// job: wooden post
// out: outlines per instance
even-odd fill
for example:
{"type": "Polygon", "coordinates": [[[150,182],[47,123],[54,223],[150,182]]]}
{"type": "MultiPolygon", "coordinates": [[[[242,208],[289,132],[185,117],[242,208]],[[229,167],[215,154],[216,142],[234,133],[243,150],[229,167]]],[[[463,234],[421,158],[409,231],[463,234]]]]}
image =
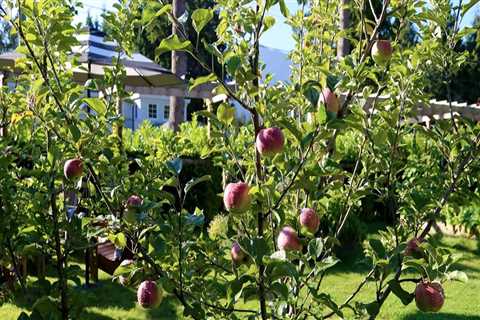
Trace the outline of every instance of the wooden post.
{"type": "MultiPolygon", "coordinates": [[[[350,11],[348,7],[350,0],[341,0],[340,17],[340,30],[344,31],[347,30],[350,24],[350,11]]],[[[337,58],[339,59],[346,56],[350,53],[350,44],[347,38],[341,38],[338,40],[337,47],[337,58]]]]}
{"type": "Polygon", "coordinates": [[[97,239],[95,238],[91,238],[91,242],[94,246],[92,250],[91,248],[91,266],[90,268],[91,278],[94,283],[97,283],[98,281],[98,265],[97,246],[97,239]]]}
{"type": "MultiPolygon", "coordinates": [[[[184,121],[184,114],[185,102],[184,97],[174,96],[170,96],[170,106],[169,121],[168,125],[175,131],[177,131],[180,123],[184,121]]],[[[181,78],[186,75],[187,71],[187,56],[185,52],[179,51],[172,51],[171,60],[171,72],[181,78]]],[[[179,18],[184,14],[186,9],[186,5],[185,0],[173,0],[172,9],[174,17],[179,18]]],[[[181,26],[173,22],[172,25],[172,35],[176,35],[182,40],[181,26]]]]}
{"type": "MultiPolygon", "coordinates": [[[[208,139],[211,139],[212,130],[212,126],[210,118],[207,118],[207,133],[208,139]]],[[[213,112],[213,107],[212,100],[208,99],[205,99],[205,102],[207,107],[207,111],[211,113],[213,112]]]]}
{"type": "MultiPolygon", "coordinates": [[[[122,151],[123,149],[123,125],[120,121],[116,126],[115,128],[116,134],[118,141],[119,150],[122,151]]],[[[116,111],[118,116],[121,117],[123,113],[122,106],[122,100],[120,94],[121,94],[120,90],[117,90],[116,105],[116,111]]]]}
{"type": "Polygon", "coordinates": [[[45,279],[46,271],[46,267],[45,256],[42,254],[35,257],[37,274],[38,279],[45,279]]]}
{"type": "Polygon", "coordinates": [[[85,267],[86,265],[85,273],[85,286],[88,288],[92,286],[91,282],[94,284],[98,282],[98,265],[97,258],[96,239],[92,237],[90,240],[91,247],[87,248],[85,251],[85,267]]]}
{"type": "Polygon", "coordinates": [[[25,256],[21,256],[19,260],[20,266],[19,265],[20,270],[20,274],[23,279],[26,279],[28,275],[27,266],[28,258],[25,256]]]}
{"type": "MultiPolygon", "coordinates": [[[[0,126],[0,137],[3,137],[7,136],[7,128],[5,123],[5,126],[0,126]]],[[[4,89],[3,88],[3,85],[4,73],[0,71],[0,90],[4,89]]],[[[6,115],[3,115],[3,118],[6,119],[6,115]]],[[[5,111],[6,113],[6,110],[5,111]]],[[[3,122],[3,119],[2,120],[3,122]]]]}

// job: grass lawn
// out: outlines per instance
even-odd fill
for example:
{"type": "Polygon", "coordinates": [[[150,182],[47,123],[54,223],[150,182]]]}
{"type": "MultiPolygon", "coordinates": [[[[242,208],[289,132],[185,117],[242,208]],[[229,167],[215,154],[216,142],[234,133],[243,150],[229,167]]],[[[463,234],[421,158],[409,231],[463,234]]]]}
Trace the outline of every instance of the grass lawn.
{"type": "MultiPolygon", "coordinates": [[[[446,297],[445,303],[440,313],[423,313],[417,310],[414,302],[405,307],[392,293],[384,304],[378,319],[419,320],[425,319],[452,320],[463,319],[480,320],[480,245],[477,241],[461,238],[444,237],[439,244],[463,254],[464,258],[455,268],[466,272],[469,278],[467,284],[454,281],[447,282],[443,285],[446,297]]],[[[333,296],[337,302],[342,302],[349,296],[362,280],[367,271],[359,265],[355,266],[356,257],[352,257],[351,252],[349,257],[342,257],[344,262],[326,276],[322,288],[333,296]]],[[[375,295],[375,283],[368,283],[362,290],[358,296],[358,301],[371,302],[375,295]]],[[[411,283],[405,283],[401,285],[407,290],[413,292],[415,284],[411,283]]]]}
{"type": "MultiPolygon", "coordinates": [[[[464,254],[465,258],[458,267],[469,275],[469,282],[465,284],[457,282],[449,282],[444,285],[446,296],[446,302],[440,313],[434,314],[426,314],[418,312],[414,303],[406,307],[395,297],[391,294],[377,319],[397,319],[406,320],[439,319],[452,320],[463,319],[480,320],[480,249],[475,241],[462,238],[445,237],[441,242],[442,245],[464,254]]],[[[74,292],[80,294],[86,307],[80,318],[82,320],[103,320],[120,319],[124,320],[157,319],[182,319],[181,313],[173,298],[165,298],[158,310],[145,310],[136,305],[136,292],[132,289],[126,288],[112,282],[107,274],[100,272],[101,283],[98,288],[87,290],[73,288],[74,292]]],[[[325,278],[322,285],[323,291],[330,293],[339,304],[344,301],[358,285],[366,273],[364,268],[356,263],[360,254],[357,250],[339,255],[343,262],[336,266],[325,278]],[[357,255],[351,253],[356,251],[357,255]]],[[[0,320],[15,320],[22,311],[30,312],[31,308],[30,304],[20,301],[13,303],[6,303],[0,307],[0,320]]],[[[368,284],[359,295],[359,299],[363,301],[371,301],[374,296],[374,289],[373,284],[368,284]]],[[[408,287],[413,291],[414,283],[408,287]]]]}

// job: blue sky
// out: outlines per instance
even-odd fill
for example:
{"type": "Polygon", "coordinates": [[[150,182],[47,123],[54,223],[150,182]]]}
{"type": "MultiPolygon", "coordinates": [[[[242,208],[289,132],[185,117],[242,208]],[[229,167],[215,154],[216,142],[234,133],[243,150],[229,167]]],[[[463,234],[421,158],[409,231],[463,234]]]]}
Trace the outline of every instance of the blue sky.
{"type": "MultiPolygon", "coordinates": [[[[276,20],[275,26],[265,34],[262,40],[262,45],[284,50],[290,50],[294,47],[294,42],[291,36],[291,30],[289,26],[285,24],[285,20],[282,15],[278,6],[276,6],[271,10],[270,15],[274,16],[276,20]]],[[[95,0],[83,0],[84,8],[79,13],[77,20],[79,22],[85,21],[88,10],[93,17],[100,16],[104,8],[109,10],[114,2],[114,0],[105,0],[101,1],[95,0]]],[[[463,22],[464,26],[472,23],[475,13],[480,13],[480,2],[476,6],[469,11],[463,22]]],[[[297,0],[285,0],[291,12],[297,11],[298,7],[297,0]]],[[[453,0],[456,2],[459,0],[453,0]]]]}

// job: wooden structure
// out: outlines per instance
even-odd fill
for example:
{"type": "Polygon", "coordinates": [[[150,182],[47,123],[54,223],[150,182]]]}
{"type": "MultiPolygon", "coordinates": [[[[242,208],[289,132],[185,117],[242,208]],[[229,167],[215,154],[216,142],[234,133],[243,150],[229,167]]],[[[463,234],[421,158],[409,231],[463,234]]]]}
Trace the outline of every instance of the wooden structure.
{"type": "MultiPolygon", "coordinates": [[[[440,100],[431,99],[428,103],[419,102],[416,106],[416,116],[410,120],[414,122],[428,123],[435,120],[446,119],[450,119],[452,115],[470,119],[474,121],[480,121],[480,106],[477,104],[471,104],[456,102],[449,102],[445,100],[438,101],[440,100]]],[[[353,96],[353,99],[359,99],[363,100],[364,110],[368,112],[372,109],[372,105],[375,99],[377,99],[377,103],[386,103],[390,98],[390,96],[384,95],[376,97],[373,95],[366,99],[353,96]]],[[[341,102],[345,101],[347,95],[343,94],[340,97],[341,102]]]]}

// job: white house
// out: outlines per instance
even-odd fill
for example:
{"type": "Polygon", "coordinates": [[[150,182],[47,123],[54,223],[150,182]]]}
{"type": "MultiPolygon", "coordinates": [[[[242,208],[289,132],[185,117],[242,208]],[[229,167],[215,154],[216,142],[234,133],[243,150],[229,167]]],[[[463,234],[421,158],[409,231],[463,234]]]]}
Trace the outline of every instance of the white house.
{"type": "MultiPolygon", "coordinates": [[[[124,85],[126,91],[131,92],[132,96],[129,100],[123,102],[122,113],[125,119],[125,126],[135,131],[146,119],[158,127],[168,121],[170,96],[180,96],[185,98],[185,107],[189,104],[191,98],[207,99],[212,97],[213,84],[203,85],[189,92],[187,83],[140,53],[134,53],[131,57],[119,51],[118,45],[114,42],[105,40],[105,34],[97,30],[87,30],[87,32],[75,36],[79,42],[78,46],[72,47],[72,55],[78,55],[81,66],[74,70],[74,80],[83,85],[88,79],[102,78],[105,73],[105,68],[112,68],[113,58],[118,58],[125,68],[126,74],[124,85]]],[[[14,52],[8,52],[0,55],[0,86],[3,80],[13,89],[15,85],[15,62],[24,55],[14,52]]],[[[86,95],[93,97],[98,96],[98,92],[87,90],[86,95]]],[[[188,119],[185,109],[184,111],[184,120],[188,119]]]]}
{"type": "MultiPolygon", "coordinates": [[[[150,121],[154,126],[160,126],[166,123],[169,119],[170,101],[169,97],[160,95],[150,94],[144,94],[134,93],[131,98],[133,104],[129,102],[123,102],[123,115],[125,119],[125,126],[135,131],[141,123],[146,120],[150,121]]],[[[187,115],[186,108],[184,108],[184,120],[187,120],[187,115]]],[[[190,99],[186,98],[185,101],[185,107],[189,104],[190,99]]]]}
{"type": "MultiPolygon", "coordinates": [[[[81,68],[74,69],[74,80],[82,85],[89,79],[100,78],[104,76],[105,68],[111,68],[113,58],[118,57],[126,70],[125,90],[133,94],[129,100],[123,102],[122,113],[125,119],[125,126],[133,130],[138,128],[146,120],[158,126],[163,125],[168,119],[169,112],[170,96],[180,96],[185,98],[185,106],[189,104],[191,98],[210,99],[215,100],[212,92],[215,85],[211,84],[202,85],[191,91],[187,89],[187,83],[140,53],[135,53],[130,57],[119,51],[118,45],[114,42],[105,40],[105,34],[97,30],[89,30],[76,36],[80,44],[72,48],[72,54],[80,56],[81,68]]],[[[282,81],[288,81],[290,76],[290,62],[287,52],[277,49],[261,46],[261,58],[267,64],[263,74],[273,74],[273,82],[282,81]]],[[[23,56],[15,52],[8,52],[0,55],[0,81],[6,74],[6,81],[9,86],[14,86],[14,81],[8,81],[15,76],[15,61],[23,56]]],[[[237,118],[241,121],[248,121],[249,116],[248,112],[236,103],[232,101],[236,109],[237,118]]],[[[88,96],[97,96],[97,92],[87,91],[88,96]]],[[[187,120],[187,112],[185,107],[184,114],[184,120],[187,120]]]]}

